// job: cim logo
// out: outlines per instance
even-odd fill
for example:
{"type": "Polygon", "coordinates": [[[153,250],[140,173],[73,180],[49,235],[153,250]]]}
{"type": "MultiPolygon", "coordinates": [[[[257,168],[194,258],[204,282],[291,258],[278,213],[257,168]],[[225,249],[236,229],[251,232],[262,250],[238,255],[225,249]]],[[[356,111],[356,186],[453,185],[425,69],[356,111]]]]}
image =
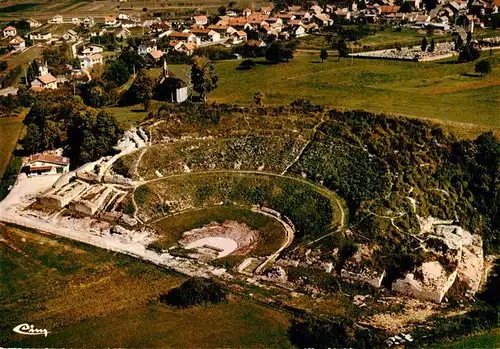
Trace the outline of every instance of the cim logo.
{"type": "Polygon", "coordinates": [[[26,323],[16,326],[13,330],[14,332],[25,335],[45,335],[46,338],[48,334],[49,333],[51,333],[45,329],[37,329],[33,326],[35,325],[30,325],[26,323]]]}

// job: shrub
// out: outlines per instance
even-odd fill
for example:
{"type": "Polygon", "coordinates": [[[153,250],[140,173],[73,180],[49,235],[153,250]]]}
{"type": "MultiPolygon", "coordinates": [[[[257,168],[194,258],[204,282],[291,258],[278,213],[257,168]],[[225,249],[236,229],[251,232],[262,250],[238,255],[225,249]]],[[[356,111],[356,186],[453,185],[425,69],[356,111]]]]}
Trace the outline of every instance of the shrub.
{"type": "Polygon", "coordinates": [[[383,338],[382,334],[371,329],[363,329],[354,325],[352,321],[344,318],[338,318],[326,316],[316,316],[306,315],[295,319],[289,331],[290,338],[293,344],[300,348],[321,348],[344,347],[364,348],[368,347],[373,348],[382,347],[382,342],[383,338]]]}
{"type": "Polygon", "coordinates": [[[477,62],[475,65],[475,72],[481,74],[481,76],[483,76],[491,72],[492,70],[492,66],[490,62],[486,60],[484,60],[477,62]]]}
{"type": "Polygon", "coordinates": [[[166,294],[160,295],[160,301],[171,306],[182,307],[189,307],[206,304],[216,304],[225,301],[227,297],[227,291],[223,289],[221,285],[214,281],[201,278],[191,278],[183,283],[180,287],[173,289],[166,294]]]}

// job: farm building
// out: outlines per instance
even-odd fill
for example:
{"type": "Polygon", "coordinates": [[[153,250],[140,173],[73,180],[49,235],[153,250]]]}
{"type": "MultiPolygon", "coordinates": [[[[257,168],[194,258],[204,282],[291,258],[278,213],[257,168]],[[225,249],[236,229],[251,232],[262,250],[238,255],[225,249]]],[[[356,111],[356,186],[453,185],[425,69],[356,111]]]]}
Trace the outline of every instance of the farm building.
{"type": "Polygon", "coordinates": [[[70,162],[68,158],[63,156],[47,154],[39,153],[38,154],[30,155],[28,162],[26,166],[29,171],[29,175],[37,175],[48,174],[65,173],[69,171],[69,166],[70,162]]]}

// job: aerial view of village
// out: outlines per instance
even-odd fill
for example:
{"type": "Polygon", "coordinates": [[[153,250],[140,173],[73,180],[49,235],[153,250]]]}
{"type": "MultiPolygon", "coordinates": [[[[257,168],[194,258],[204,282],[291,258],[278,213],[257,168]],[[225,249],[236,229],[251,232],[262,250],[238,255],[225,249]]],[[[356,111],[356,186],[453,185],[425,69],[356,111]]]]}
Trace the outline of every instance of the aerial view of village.
{"type": "Polygon", "coordinates": [[[0,0],[0,348],[500,348],[500,0],[187,0],[0,0]]]}

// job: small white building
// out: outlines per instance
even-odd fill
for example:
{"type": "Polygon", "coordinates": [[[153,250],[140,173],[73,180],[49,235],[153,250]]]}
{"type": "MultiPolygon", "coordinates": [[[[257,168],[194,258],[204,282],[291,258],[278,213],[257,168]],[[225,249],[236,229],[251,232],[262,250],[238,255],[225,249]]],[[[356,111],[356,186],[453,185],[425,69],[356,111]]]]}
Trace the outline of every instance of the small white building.
{"type": "Polygon", "coordinates": [[[37,32],[39,33],[30,34],[29,36],[30,40],[36,41],[34,40],[43,41],[48,41],[52,39],[52,35],[51,33],[37,32]]]}
{"type": "Polygon", "coordinates": [[[29,175],[45,175],[50,174],[65,173],[69,171],[69,167],[70,163],[69,158],[57,155],[53,155],[38,153],[39,154],[30,155],[27,165],[26,165],[29,170],[29,175]]]}
{"type": "Polygon", "coordinates": [[[42,24],[36,20],[31,18],[27,20],[27,23],[30,25],[30,29],[37,28],[41,26],[42,26],[42,24]]]}
{"type": "Polygon", "coordinates": [[[104,21],[105,25],[110,26],[115,26],[117,23],[117,19],[113,16],[106,16],[104,19],[104,21]]]}
{"type": "Polygon", "coordinates": [[[55,16],[47,22],[52,23],[62,23],[64,22],[63,17],[62,15],[55,15],[55,16]]]}
{"type": "Polygon", "coordinates": [[[85,57],[98,53],[101,53],[105,50],[100,46],[95,45],[91,45],[86,47],[82,50],[82,55],[85,57]]]}
{"type": "Polygon", "coordinates": [[[42,75],[37,78],[31,83],[31,87],[37,89],[57,89],[57,80],[54,76],[49,73],[49,74],[42,75]]]}
{"type": "Polygon", "coordinates": [[[75,42],[79,39],[79,35],[74,30],[70,29],[69,28],[62,36],[62,38],[66,41],[71,42],[75,42]]]}
{"type": "Polygon", "coordinates": [[[122,12],[123,13],[121,13],[116,17],[120,20],[129,20],[130,18],[131,17],[127,14],[122,12]]]}
{"type": "Polygon", "coordinates": [[[18,36],[16,36],[11,40],[9,41],[9,45],[13,47],[15,51],[19,51],[24,49],[26,48],[25,41],[24,39],[18,36]]]}
{"type": "Polygon", "coordinates": [[[94,26],[95,22],[93,17],[88,16],[83,19],[83,26],[88,28],[94,26]]]}
{"type": "Polygon", "coordinates": [[[137,53],[140,55],[144,56],[153,51],[157,51],[157,45],[155,41],[149,41],[151,42],[140,44],[137,48],[137,53]]]}
{"type": "Polygon", "coordinates": [[[208,20],[207,16],[203,15],[199,15],[201,16],[193,16],[194,24],[199,26],[203,26],[208,24],[208,20]]]}
{"type": "Polygon", "coordinates": [[[7,27],[3,29],[3,36],[6,37],[15,37],[17,35],[17,31],[15,27],[11,26],[7,26],[7,27]]]}
{"type": "Polygon", "coordinates": [[[103,64],[103,57],[101,54],[97,53],[86,57],[82,60],[80,65],[81,67],[81,69],[92,69],[95,65],[99,64],[103,64]]]}

